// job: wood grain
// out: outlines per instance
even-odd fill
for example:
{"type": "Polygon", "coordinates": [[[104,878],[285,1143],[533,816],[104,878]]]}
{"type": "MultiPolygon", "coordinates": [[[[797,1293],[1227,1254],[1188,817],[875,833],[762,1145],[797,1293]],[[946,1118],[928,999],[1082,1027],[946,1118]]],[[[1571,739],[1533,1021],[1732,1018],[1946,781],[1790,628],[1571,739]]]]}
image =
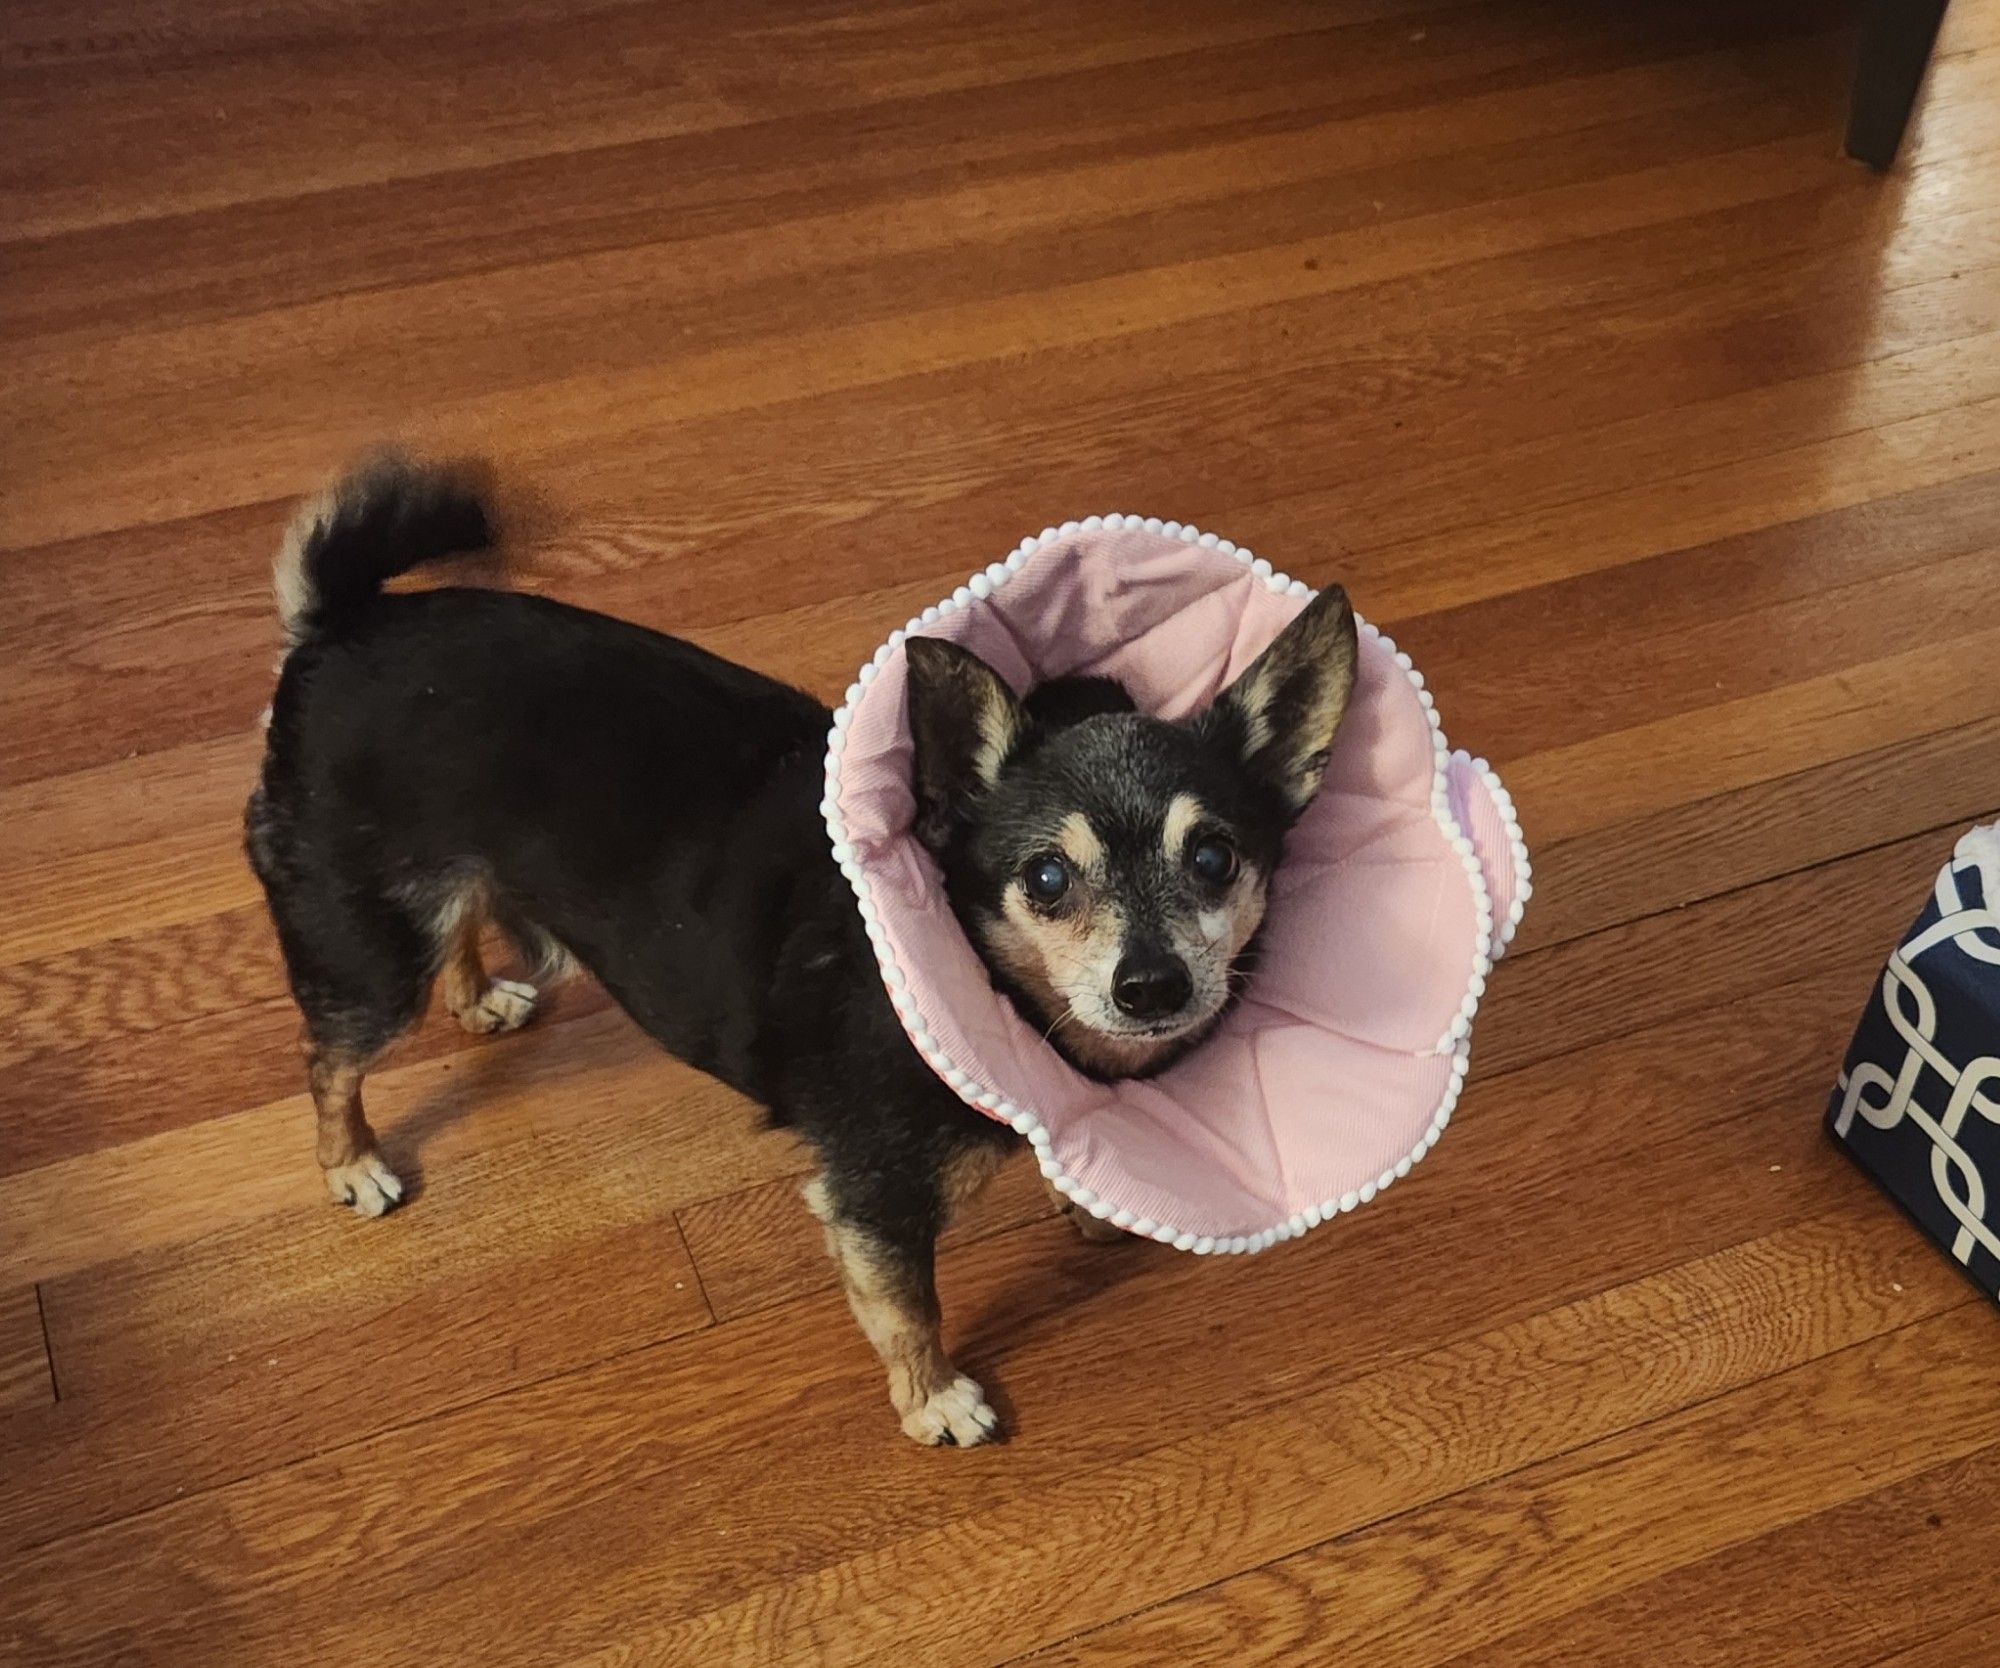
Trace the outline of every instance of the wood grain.
{"type": "MultiPolygon", "coordinates": [[[[1813,1513],[1667,1573],[1452,1658],[1454,1668],[1487,1668],[1529,1663],[1555,1668],[1643,1661],[1644,1617],[1671,1612],[1680,1618],[1676,1658],[1694,1668],[1746,1665],[1808,1653],[1827,1668],[1854,1668],[1900,1657],[1904,1644],[1919,1650],[1936,1634],[1956,1635],[1988,1618],[1993,1596],[1978,1583],[1938,1579],[1952,1563],[1951,1547],[1985,1540],[1999,1515],[2000,1449],[1988,1447],[1872,1493],[1813,1513]],[[1866,1569],[1869,1603],[1828,1603],[1828,1596],[1866,1569]]],[[[1975,1663],[1975,1651],[1955,1660],[1975,1663]]]]}
{"type": "Polygon", "coordinates": [[[1899,169],[1880,179],[1838,158],[1854,20],[1819,0],[1592,8],[1555,0],[769,0],[500,0],[473,10],[419,0],[18,0],[0,28],[0,1363],[0,1660],[42,1663],[1317,1663],[1962,1668],[1991,1654],[1992,1594],[1941,1574],[1993,1538],[2000,1350],[1991,1311],[1823,1137],[1817,1120],[1862,999],[1960,828],[2000,805],[2000,4],[1957,0],[1899,169]],[[293,1011],[238,833],[277,647],[267,565],[295,495],[383,436],[494,461],[507,498],[503,553],[438,576],[538,590],[677,632],[834,699],[885,631],[1046,523],[1113,508],[1195,519],[1315,583],[1338,577],[1425,670],[1452,739],[1502,766],[1536,851],[1538,898],[1491,988],[1450,1138],[1378,1203],[1264,1258],[1213,1260],[1079,1241],[1020,1162],[949,1233],[939,1261],[949,1341],[1010,1420],[1006,1448],[937,1456],[904,1445],[796,1191],[811,1158],[733,1095],[658,1054],[583,980],[516,1037],[475,1041],[435,1016],[369,1082],[370,1109],[416,1197],[385,1223],[346,1221],[313,1173],[293,1011]]]}
{"type": "Polygon", "coordinates": [[[34,1286],[12,1288],[0,1293],[0,1417],[24,1409],[44,1407],[55,1399],[55,1387],[47,1346],[39,1291],[34,1286]]]}
{"type": "Polygon", "coordinates": [[[1520,953],[1816,865],[1843,854],[1894,842],[1921,827],[1964,825],[1988,817],[2000,801],[2000,719],[1990,718],[1924,735],[1906,736],[1890,746],[1860,754],[1540,847],[1535,853],[1537,900],[1517,943],[1520,953]]]}
{"type": "MultiPolygon", "coordinates": [[[[1279,1664],[1311,1649],[1361,1653],[1384,1663],[1439,1662],[1492,1633],[1540,1625],[1569,1607],[1793,1520],[1812,1505],[1900,1480],[1931,1460],[1975,1454],[2000,1437],[2000,1406],[1988,1378],[1993,1319],[1969,1305],[1867,1341],[1465,1492],[1075,1642],[1043,1660],[1070,1663],[1279,1664]],[[1667,1488],[1684,1504],[1663,1524],[1654,1503],[1667,1488]],[[1886,1438],[1856,1449],[1857,1423],[1886,1438]]],[[[1435,1441],[1434,1430],[1419,1423],[1412,1438],[1435,1441]]]]}

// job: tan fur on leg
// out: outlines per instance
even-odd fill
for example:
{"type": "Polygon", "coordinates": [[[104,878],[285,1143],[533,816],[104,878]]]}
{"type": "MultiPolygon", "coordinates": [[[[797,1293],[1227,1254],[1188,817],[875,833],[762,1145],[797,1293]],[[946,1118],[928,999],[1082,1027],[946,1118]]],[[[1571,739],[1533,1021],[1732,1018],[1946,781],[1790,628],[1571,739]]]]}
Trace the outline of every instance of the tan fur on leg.
{"type": "Polygon", "coordinates": [[[316,1153],[331,1197],[366,1217],[381,1216],[403,1197],[403,1185],[381,1160],[374,1135],[362,1108],[361,1087],[366,1063],[308,1048],[308,1079],[317,1115],[316,1153]]]}
{"type": "Polygon", "coordinates": [[[440,981],[446,1006],[465,1030],[479,1035],[517,1030],[533,1016],[538,995],[533,986],[511,980],[495,980],[487,975],[480,949],[480,936],[486,920],[483,893],[470,885],[455,896],[441,916],[439,927],[443,948],[440,981]]]}
{"type": "Polygon", "coordinates": [[[857,1322],[887,1369],[889,1394],[907,1436],[924,1445],[973,1446],[992,1440],[999,1424],[976,1382],[958,1373],[941,1344],[939,1307],[928,1269],[917,1270],[887,1248],[876,1235],[835,1215],[823,1181],[816,1179],[804,1189],[809,1208],[822,1220],[828,1250],[841,1272],[845,1292],[857,1322]]]}

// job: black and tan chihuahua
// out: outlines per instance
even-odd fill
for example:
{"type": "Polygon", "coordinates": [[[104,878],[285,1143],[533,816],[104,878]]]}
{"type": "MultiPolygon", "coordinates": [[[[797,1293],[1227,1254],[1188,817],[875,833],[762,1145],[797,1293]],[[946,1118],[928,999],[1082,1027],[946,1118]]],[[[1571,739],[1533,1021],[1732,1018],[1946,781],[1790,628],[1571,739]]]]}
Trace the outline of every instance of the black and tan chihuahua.
{"type": "MultiPolygon", "coordinates": [[[[805,1189],[908,1435],[924,1444],[972,1446],[996,1436],[995,1413],[943,1350],[932,1263],[940,1226],[994,1170],[1017,1137],[964,1104],[920,1059],[894,1014],[850,890],[831,857],[819,808],[829,711],[811,697],[671,637],[542,598],[468,587],[385,593],[390,577],[494,538],[484,498],[455,471],[387,458],[361,469],[300,511],[277,561],[276,588],[286,641],[260,781],[246,809],[247,849],[268,898],[304,1026],[319,1162],[335,1200],[373,1218],[404,1193],[362,1112],[363,1074],[421,1016],[434,983],[467,1030],[511,1031],[534,1013],[534,985],[490,977],[480,959],[481,928],[498,925],[546,978],[578,963],[664,1048],[759,1102],[813,1147],[820,1171],[805,1189]]],[[[1353,684],[1356,627],[1336,587],[1318,597],[1210,708],[1185,723],[1148,718],[1109,680],[1061,680],[1020,697],[973,654],[936,638],[907,641],[918,833],[941,867],[951,904],[1000,987],[1075,1068],[1104,1078],[1157,1072],[1211,1030],[1247,974],[1286,830],[1315,793],[1353,684]]]]}

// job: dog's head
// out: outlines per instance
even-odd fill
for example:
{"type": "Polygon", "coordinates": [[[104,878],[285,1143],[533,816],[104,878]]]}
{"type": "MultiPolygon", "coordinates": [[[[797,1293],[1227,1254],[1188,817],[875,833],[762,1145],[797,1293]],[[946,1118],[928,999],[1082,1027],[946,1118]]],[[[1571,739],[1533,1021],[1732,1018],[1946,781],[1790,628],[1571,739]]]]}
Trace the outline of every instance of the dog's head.
{"type": "Polygon", "coordinates": [[[1213,1027],[1244,979],[1285,832],[1316,793],[1356,675],[1355,623],[1345,593],[1334,586],[1321,593],[1205,712],[1180,723],[1140,715],[1120,685],[1105,679],[1058,679],[1021,699],[975,654],[943,640],[911,637],[906,645],[918,836],[940,863],[952,906],[1002,988],[1074,1066],[1097,1077],[1141,1076],[1163,1068],[1213,1027]]]}

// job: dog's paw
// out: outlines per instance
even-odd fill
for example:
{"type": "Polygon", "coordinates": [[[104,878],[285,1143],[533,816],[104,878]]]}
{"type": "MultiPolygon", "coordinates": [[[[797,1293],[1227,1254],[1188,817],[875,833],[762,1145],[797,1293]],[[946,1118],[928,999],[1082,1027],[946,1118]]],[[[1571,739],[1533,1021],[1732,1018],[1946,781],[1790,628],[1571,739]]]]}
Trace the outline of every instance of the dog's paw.
{"type": "Polygon", "coordinates": [[[402,1182],[386,1165],[377,1153],[370,1152],[349,1164],[327,1168],[324,1173],[329,1192],[336,1203],[350,1206],[362,1217],[379,1217],[401,1201],[404,1191],[402,1182]]]}
{"type": "Polygon", "coordinates": [[[496,979],[491,981],[478,1001],[456,1010],[456,1017],[464,1029],[475,1034],[497,1034],[517,1030],[532,1018],[536,1010],[538,994],[533,986],[513,980],[496,979]]]}
{"type": "Polygon", "coordinates": [[[908,1436],[922,1445],[970,1447],[993,1441],[999,1434],[999,1419],[985,1400],[982,1388],[968,1377],[961,1376],[933,1392],[926,1402],[903,1418],[901,1427],[908,1436]]]}

